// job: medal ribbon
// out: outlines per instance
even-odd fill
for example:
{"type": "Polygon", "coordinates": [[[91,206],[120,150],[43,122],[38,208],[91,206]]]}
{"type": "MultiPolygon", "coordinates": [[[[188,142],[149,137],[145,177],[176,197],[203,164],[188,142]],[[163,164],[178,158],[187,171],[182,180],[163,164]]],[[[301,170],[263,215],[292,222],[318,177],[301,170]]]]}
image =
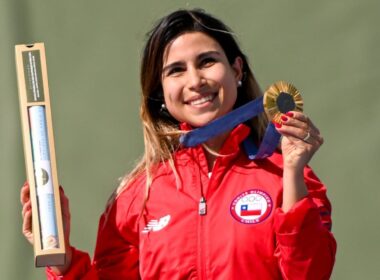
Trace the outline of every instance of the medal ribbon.
{"type": "MultiPolygon", "coordinates": [[[[187,147],[193,147],[205,142],[209,139],[228,131],[240,124],[264,112],[263,97],[260,97],[238,108],[200,128],[197,128],[185,134],[180,137],[180,143],[187,147]]],[[[260,146],[258,149],[251,138],[244,139],[243,145],[248,156],[251,160],[264,158],[271,155],[278,145],[281,136],[275,128],[274,124],[270,122],[267,128],[260,146]]]]}

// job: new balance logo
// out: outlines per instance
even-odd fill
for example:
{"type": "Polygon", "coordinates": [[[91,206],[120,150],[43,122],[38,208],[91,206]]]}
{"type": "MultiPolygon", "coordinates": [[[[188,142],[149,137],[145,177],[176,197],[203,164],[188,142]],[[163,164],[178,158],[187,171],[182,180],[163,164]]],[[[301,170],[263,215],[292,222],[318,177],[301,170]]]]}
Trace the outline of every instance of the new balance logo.
{"type": "Polygon", "coordinates": [[[142,233],[147,233],[153,231],[153,232],[162,230],[164,228],[168,225],[169,222],[171,217],[170,215],[167,215],[157,220],[150,220],[147,224],[142,231],[142,233]]]}

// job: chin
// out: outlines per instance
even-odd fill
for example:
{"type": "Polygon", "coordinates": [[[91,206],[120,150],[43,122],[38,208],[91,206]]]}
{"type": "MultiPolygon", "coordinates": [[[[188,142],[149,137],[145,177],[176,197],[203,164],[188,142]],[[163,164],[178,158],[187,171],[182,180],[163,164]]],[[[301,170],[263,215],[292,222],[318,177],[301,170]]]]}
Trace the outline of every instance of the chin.
{"type": "Polygon", "coordinates": [[[198,118],[197,120],[186,122],[189,124],[193,127],[195,128],[202,127],[206,125],[217,118],[217,116],[211,118],[210,117],[204,118],[198,118]]]}

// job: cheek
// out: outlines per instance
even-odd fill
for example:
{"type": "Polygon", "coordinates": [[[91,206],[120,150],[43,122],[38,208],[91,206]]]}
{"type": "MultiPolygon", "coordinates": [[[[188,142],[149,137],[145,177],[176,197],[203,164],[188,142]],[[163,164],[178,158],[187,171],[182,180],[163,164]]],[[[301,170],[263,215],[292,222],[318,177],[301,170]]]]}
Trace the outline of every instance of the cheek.
{"type": "Polygon", "coordinates": [[[179,121],[182,121],[180,115],[181,115],[182,97],[182,88],[178,82],[164,82],[166,83],[162,83],[163,93],[166,107],[169,112],[173,117],[179,121]]]}
{"type": "Polygon", "coordinates": [[[226,91],[230,91],[230,90],[235,88],[236,86],[236,82],[235,77],[232,71],[233,70],[228,69],[228,67],[224,65],[221,65],[217,68],[216,68],[209,72],[210,76],[210,79],[215,81],[219,83],[226,91]]]}
{"type": "Polygon", "coordinates": [[[237,83],[235,78],[232,73],[228,72],[226,73],[224,73],[224,75],[220,77],[220,84],[223,89],[224,94],[223,98],[229,100],[230,102],[234,102],[237,98],[237,83]]]}
{"type": "Polygon", "coordinates": [[[174,100],[178,99],[179,91],[178,86],[176,83],[172,82],[166,82],[162,84],[164,98],[167,105],[171,102],[176,101],[174,100]]]}
{"type": "Polygon", "coordinates": [[[232,110],[236,102],[238,93],[237,88],[234,83],[234,81],[229,81],[231,82],[226,83],[223,88],[223,93],[221,97],[222,99],[221,103],[222,102],[224,109],[224,110],[228,111],[232,110]]]}

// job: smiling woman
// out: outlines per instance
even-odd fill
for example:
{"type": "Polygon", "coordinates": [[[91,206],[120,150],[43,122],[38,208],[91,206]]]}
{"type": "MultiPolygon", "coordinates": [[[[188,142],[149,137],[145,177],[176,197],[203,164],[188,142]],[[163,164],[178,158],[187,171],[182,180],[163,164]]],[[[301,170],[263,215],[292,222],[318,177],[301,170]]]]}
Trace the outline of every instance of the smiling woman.
{"type": "MultiPolygon", "coordinates": [[[[326,195],[326,189],[307,164],[323,142],[320,132],[307,116],[300,112],[293,111],[282,114],[277,130],[282,136],[281,149],[264,159],[250,161],[243,147],[246,140],[260,145],[268,121],[263,114],[207,141],[206,146],[184,147],[178,142],[181,133],[200,127],[261,96],[261,92],[244,55],[237,44],[230,30],[219,20],[201,10],[178,10],[161,19],[148,35],[141,63],[141,83],[142,93],[141,116],[144,133],[145,152],[142,159],[131,173],[126,176],[112,197],[100,221],[94,260],[90,261],[88,254],[68,245],[68,259],[65,266],[47,268],[48,279],[141,279],[329,279],[334,264],[336,245],[331,229],[331,207],[326,195]]],[[[31,235],[27,184],[22,190],[25,237],[31,235]]],[[[70,218],[67,198],[62,191],[63,208],[66,228],[70,228],[70,218]]],[[[68,241],[69,229],[65,237],[68,241]]]]}
{"type": "Polygon", "coordinates": [[[237,98],[237,91],[238,83],[242,77],[242,58],[236,57],[234,63],[230,64],[222,48],[215,40],[201,32],[190,32],[182,35],[177,38],[167,47],[162,78],[162,85],[166,107],[174,118],[181,122],[185,122],[194,127],[204,126],[212,120],[229,112],[233,107],[237,98]]]}

